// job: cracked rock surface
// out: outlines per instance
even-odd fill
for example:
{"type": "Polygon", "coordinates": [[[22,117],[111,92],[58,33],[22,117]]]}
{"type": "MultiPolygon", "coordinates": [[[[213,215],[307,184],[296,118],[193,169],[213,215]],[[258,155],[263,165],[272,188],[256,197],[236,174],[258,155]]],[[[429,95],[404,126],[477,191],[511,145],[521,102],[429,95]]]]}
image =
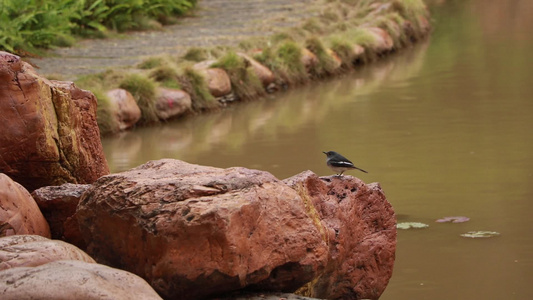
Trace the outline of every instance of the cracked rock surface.
{"type": "Polygon", "coordinates": [[[56,185],[68,182],[73,183],[90,183],[101,176],[110,173],[99,138],[99,130],[96,120],[96,98],[91,92],[79,89],[72,82],[50,81],[36,74],[32,66],[21,60],[18,56],[5,52],[0,52],[0,120],[2,125],[0,131],[0,170],[31,191],[43,186],[56,185]]]}

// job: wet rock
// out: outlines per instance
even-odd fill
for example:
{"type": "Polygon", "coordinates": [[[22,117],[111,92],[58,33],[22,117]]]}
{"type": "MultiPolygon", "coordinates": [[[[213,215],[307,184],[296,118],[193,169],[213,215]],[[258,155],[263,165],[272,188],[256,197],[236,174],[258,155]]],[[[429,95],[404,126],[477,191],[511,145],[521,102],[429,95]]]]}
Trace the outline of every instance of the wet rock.
{"type": "Polygon", "coordinates": [[[369,27],[365,29],[374,37],[374,41],[371,46],[371,50],[372,49],[378,54],[380,54],[388,52],[394,49],[394,42],[392,38],[389,34],[389,33],[382,29],[378,27],[369,27]]]}
{"type": "Polygon", "coordinates": [[[274,73],[271,70],[254,59],[246,54],[242,53],[238,53],[236,54],[243,58],[248,62],[263,85],[263,87],[266,87],[272,83],[276,80],[274,73]]]}
{"type": "Polygon", "coordinates": [[[22,234],[33,234],[46,237],[50,237],[50,231],[49,226],[31,195],[25,188],[4,174],[0,173],[0,236],[6,236],[22,234]]]}
{"type": "Polygon", "coordinates": [[[77,221],[75,217],[76,208],[82,195],[90,186],[86,184],[67,184],[59,186],[50,186],[40,188],[31,193],[44,216],[50,226],[51,235],[53,239],[60,239],[73,244],[84,249],[85,245],[83,239],[79,230],[77,221]]]}
{"type": "Polygon", "coordinates": [[[0,288],[3,300],[34,299],[52,300],[83,299],[103,299],[126,300],[134,299],[153,300],[161,299],[157,293],[141,278],[133,274],[106,266],[82,261],[64,260],[49,263],[35,267],[18,267],[0,271],[0,288]]]}
{"type": "Polygon", "coordinates": [[[45,264],[53,261],[64,260],[77,260],[89,263],[96,263],[91,257],[81,250],[73,245],[64,242],[59,240],[52,240],[36,235],[17,235],[13,236],[5,237],[0,238],[0,271],[11,268],[22,267],[33,267],[45,264]]]}
{"type": "Polygon", "coordinates": [[[4,124],[0,137],[0,171],[8,175],[31,191],[42,186],[57,185],[67,182],[78,183],[89,183],[101,176],[110,173],[103,153],[98,126],[96,122],[96,99],[91,92],[79,89],[71,82],[50,81],[37,75],[32,66],[22,61],[18,56],[5,52],[0,52],[0,114],[4,124]]]}
{"type": "Polygon", "coordinates": [[[227,72],[220,68],[209,68],[210,65],[216,62],[215,60],[211,60],[195,64],[194,69],[202,73],[206,79],[207,85],[211,94],[215,97],[223,97],[231,93],[231,82],[227,72]]]}
{"type": "Polygon", "coordinates": [[[113,113],[119,126],[119,130],[124,130],[132,127],[140,120],[141,116],[141,111],[134,98],[131,93],[124,89],[117,88],[109,91],[106,94],[110,101],[113,113]]]}
{"type": "Polygon", "coordinates": [[[190,95],[184,91],[175,89],[165,88],[160,87],[156,90],[158,95],[156,101],[156,114],[160,120],[165,120],[182,115],[190,111],[192,103],[190,95]]]}
{"type": "Polygon", "coordinates": [[[395,258],[396,236],[396,219],[392,207],[385,197],[378,183],[367,184],[356,178],[346,175],[342,177],[333,176],[320,178],[310,170],[283,181],[299,192],[301,196],[314,206],[315,222],[319,222],[324,228],[323,234],[328,237],[329,253],[329,259],[325,271],[315,280],[304,288],[304,295],[317,298],[338,299],[378,299],[387,285],[392,273],[395,258]]]}
{"type": "Polygon", "coordinates": [[[240,289],[282,291],[291,292],[321,274],[326,263],[328,248],[319,225],[310,218],[305,204],[296,192],[267,172],[238,168],[223,169],[190,164],[176,160],[165,159],[157,161],[152,161],[129,171],[102,177],[83,195],[77,213],[80,227],[88,244],[87,250],[97,261],[133,272],[146,279],[163,297],[171,299],[195,299],[240,289]]]}

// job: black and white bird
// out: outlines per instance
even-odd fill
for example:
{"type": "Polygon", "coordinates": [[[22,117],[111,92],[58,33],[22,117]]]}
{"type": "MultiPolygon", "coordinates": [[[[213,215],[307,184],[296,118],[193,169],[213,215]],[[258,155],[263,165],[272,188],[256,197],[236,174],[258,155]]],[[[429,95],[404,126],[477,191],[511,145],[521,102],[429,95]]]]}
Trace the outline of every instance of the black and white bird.
{"type": "Polygon", "coordinates": [[[327,155],[327,160],[326,162],[328,167],[329,167],[340,176],[342,176],[343,172],[348,171],[346,170],[356,169],[361,171],[365,173],[369,173],[368,172],[355,166],[352,162],[340,154],[336,152],[332,151],[328,151],[326,152],[322,152],[327,155]]]}

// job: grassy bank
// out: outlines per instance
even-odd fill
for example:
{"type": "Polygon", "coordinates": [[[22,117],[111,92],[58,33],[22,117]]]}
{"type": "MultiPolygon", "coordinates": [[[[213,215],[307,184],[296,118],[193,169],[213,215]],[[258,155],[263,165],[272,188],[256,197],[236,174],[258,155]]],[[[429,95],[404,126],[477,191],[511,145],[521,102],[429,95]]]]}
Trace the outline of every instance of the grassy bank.
{"type": "Polygon", "coordinates": [[[176,21],[176,17],[184,14],[195,6],[197,0],[125,0],[121,1],[109,0],[0,0],[0,50],[8,51],[16,54],[23,55],[38,53],[39,49],[57,46],[71,46],[78,37],[104,37],[111,31],[120,32],[130,30],[154,29],[176,21]]]}
{"type": "MultiPolygon", "coordinates": [[[[318,12],[316,17],[307,20],[297,27],[286,29],[265,38],[245,40],[235,47],[192,48],[180,57],[168,55],[148,59],[132,69],[108,71],[104,73],[82,77],[75,83],[82,88],[92,90],[107,90],[118,87],[124,88],[132,93],[143,112],[142,124],[158,122],[151,110],[156,98],[152,88],[150,93],[139,94],[138,86],[165,87],[181,89],[187,92],[192,98],[192,113],[215,109],[224,105],[225,101],[218,101],[208,92],[205,78],[192,66],[199,62],[210,61],[210,66],[223,69],[228,75],[231,82],[232,99],[243,101],[258,98],[269,92],[288,88],[323,78],[340,74],[408,46],[427,35],[429,31],[428,12],[423,0],[329,0],[317,6],[318,12]],[[251,63],[238,52],[245,53],[272,71],[276,80],[267,87],[262,84],[251,63]]],[[[102,134],[110,133],[109,126],[101,126],[102,134]]]]}

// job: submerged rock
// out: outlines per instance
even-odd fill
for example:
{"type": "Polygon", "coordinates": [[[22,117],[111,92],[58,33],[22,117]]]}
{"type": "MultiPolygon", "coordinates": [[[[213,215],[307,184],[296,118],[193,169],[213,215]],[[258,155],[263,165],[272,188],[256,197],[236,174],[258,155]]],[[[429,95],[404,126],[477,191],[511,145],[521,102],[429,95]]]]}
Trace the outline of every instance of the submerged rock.
{"type": "Polygon", "coordinates": [[[292,292],[322,273],[328,258],[328,246],[320,226],[310,218],[308,210],[297,192],[267,172],[238,168],[221,169],[190,164],[176,160],[165,159],[150,162],[129,171],[102,177],[83,195],[76,214],[87,245],[87,250],[97,261],[130,271],[143,277],[164,297],[170,299],[188,299],[201,298],[240,289],[281,291],[292,292]]]}
{"type": "Polygon", "coordinates": [[[56,185],[68,182],[77,183],[90,183],[109,172],[102,148],[99,130],[96,120],[96,99],[91,92],[79,89],[71,82],[50,81],[36,74],[32,66],[22,61],[18,56],[5,52],[0,52],[0,114],[4,120],[0,135],[0,171],[8,175],[31,191],[42,186],[56,185]]]}

